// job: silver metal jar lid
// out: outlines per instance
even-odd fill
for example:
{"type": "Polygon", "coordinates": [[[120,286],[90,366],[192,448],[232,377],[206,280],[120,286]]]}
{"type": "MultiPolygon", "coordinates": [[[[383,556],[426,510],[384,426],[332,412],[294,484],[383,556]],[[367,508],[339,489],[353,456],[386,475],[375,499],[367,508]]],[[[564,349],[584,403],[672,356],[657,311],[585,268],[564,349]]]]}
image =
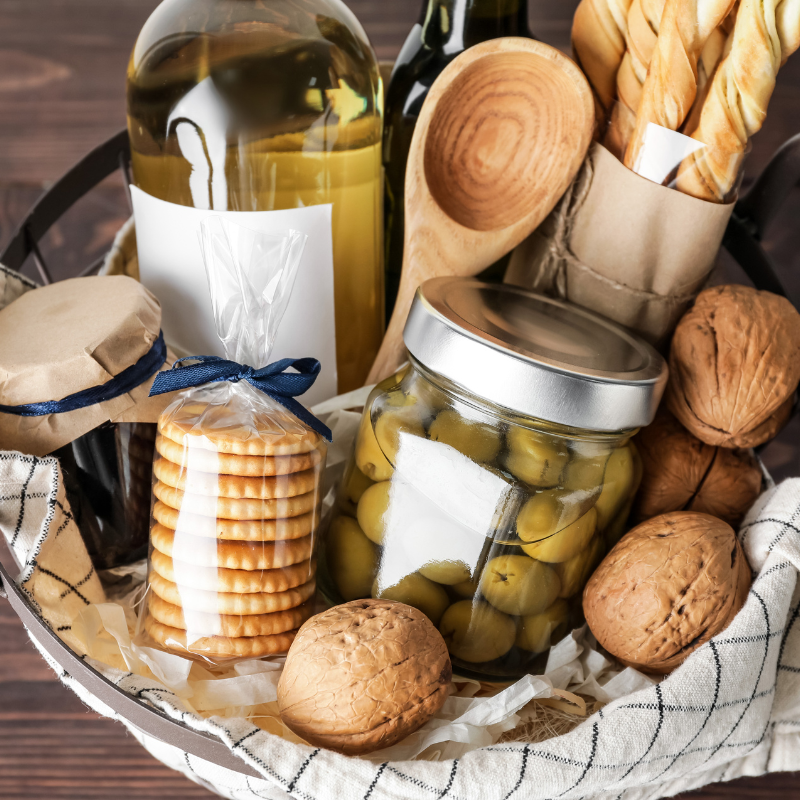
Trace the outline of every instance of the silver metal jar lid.
{"type": "Polygon", "coordinates": [[[667,381],[668,369],[664,360],[650,345],[628,330],[588,310],[513,286],[489,284],[470,278],[435,278],[424,283],[418,290],[403,333],[408,352],[429,370],[464,388],[470,393],[499,406],[524,415],[580,429],[598,431],[623,431],[651,424],[667,381]]]}

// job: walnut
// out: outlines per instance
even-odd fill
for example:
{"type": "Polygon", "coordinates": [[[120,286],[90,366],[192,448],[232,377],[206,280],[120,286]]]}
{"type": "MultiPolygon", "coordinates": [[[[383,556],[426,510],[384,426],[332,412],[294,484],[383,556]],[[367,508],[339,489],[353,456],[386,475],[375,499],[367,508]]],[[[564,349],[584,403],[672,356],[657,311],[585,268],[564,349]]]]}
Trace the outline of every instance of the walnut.
{"type": "Polygon", "coordinates": [[[788,300],[773,294],[741,286],[731,285],[709,288],[699,295],[693,308],[682,318],[675,331],[670,354],[670,382],[667,389],[667,406],[689,431],[706,443],[731,448],[756,446],[773,437],[788,418],[792,398],[800,380],[800,316],[788,300]]]}
{"type": "Polygon", "coordinates": [[[616,545],[600,565],[583,591],[583,609],[590,628],[600,644],[624,664],[652,673],[667,673],[683,662],[688,655],[727,627],[744,603],[752,575],[733,528],[715,517],[694,512],[675,512],[656,517],[634,528],[616,545]]]}
{"type": "Polygon", "coordinates": [[[757,461],[749,450],[714,447],[699,440],[683,427],[670,412],[662,408],[653,423],[642,431],[636,439],[643,465],[643,479],[636,499],[634,519],[639,522],[667,512],[685,510],[706,513],[719,518],[733,526],[737,526],[761,491],[763,476],[757,461]]]}
{"type": "Polygon", "coordinates": [[[394,744],[416,730],[437,713],[448,696],[452,673],[450,658],[443,637],[421,611],[398,602],[366,599],[350,602],[330,609],[308,620],[300,629],[290,649],[278,687],[278,701],[282,720],[295,733],[310,743],[349,755],[365,754],[394,744]]]}

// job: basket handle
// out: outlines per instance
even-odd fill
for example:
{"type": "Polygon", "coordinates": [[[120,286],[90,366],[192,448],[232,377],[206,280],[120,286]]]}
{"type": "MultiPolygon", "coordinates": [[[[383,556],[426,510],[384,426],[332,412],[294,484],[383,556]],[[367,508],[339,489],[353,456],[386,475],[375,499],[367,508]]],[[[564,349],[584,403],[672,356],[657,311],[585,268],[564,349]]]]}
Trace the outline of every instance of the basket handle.
{"type": "Polygon", "coordinates": [[[769,291],[785,297],[798,305],[789,295],[780,279],[774,262],[761,245],[765,229],[774,218],[800,179],[800,133],[787,141],[776,152],[766,167],[745,196],[737,202],[722,243],[751,280],[757,289],[769,291]]]}

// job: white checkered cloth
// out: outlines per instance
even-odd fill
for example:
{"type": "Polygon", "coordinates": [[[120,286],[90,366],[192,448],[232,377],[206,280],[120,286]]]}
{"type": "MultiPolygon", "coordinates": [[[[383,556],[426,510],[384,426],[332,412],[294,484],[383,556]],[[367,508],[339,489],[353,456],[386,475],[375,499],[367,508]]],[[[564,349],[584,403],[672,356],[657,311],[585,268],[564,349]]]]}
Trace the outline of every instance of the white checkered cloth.
{"type": "MultiPolygon", "coordinates": [[[[539,798],[622,798],[629,800],[668,796],[713,782],[800,768],[800,591],[796,585],[800,563],[800,480],[790,480],[761,496],[740,530],[745,552],[756,575],[746,605],[729,628],[694,653],[681,667],[659,684],[609,704],[569,734],[536,745],[504,744],[476,750],[455,761],[374,763],[292,743],[265,732],[244,720],[199,717],[186,711],[178,698],[152,681],[90,661],[92,665],[120,688],[194,729],[215,735],[264,777],[256,780],[217,766],[144,735],[120,719],[155,757],[224,797],[233,799],[364,800],[533,800],[539,798]]],[[[69,621],[87,604],[105,599],[68,508],[56,459],[0,452],[0,526],[21,568],[20,583],[47,623],[69,643],[69,621]]],[[[120,718],[48,658],[64,684],[77,693],[86,704],[107,717],[120,718]]]]}

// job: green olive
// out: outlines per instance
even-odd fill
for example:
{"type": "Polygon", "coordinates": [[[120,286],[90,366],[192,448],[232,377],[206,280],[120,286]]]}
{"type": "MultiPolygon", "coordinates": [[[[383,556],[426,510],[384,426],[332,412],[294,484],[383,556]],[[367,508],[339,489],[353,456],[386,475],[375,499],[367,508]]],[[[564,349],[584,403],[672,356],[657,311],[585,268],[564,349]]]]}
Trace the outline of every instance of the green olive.
{"type": "Polygon", "coordinates": [[[516,625],[512,618],[496,610],[486,603],[474,603],[470,600],[461,600],[450,606],[445,612],[440,622],[439,629],[451,654],[457,658],[470,663],[479,663],[492,661],[506,654],[514,644],[516,625]]]}
{"type": "Polygon", "coordinates": [[[549,563],[561,563],[570,559],[586,548],[595,532],[597,520],[597,512],[592,508],[574,523],[548,538],[530,544],[522,545],[523,551],[532,558],[549,563]]]}
{"type": "Polygon", "coordinates": [[[454,592],[461,597],[466,598],[472,598],[478,590],[478,582],[473,579],[468,580],[456,584],[451,587],[454,592]]]}
{"type": "Polygon", "coordinates": [[[378,568],[379,550],[364,534],[357,522],[352,518],[340,516],[331,523],[326,542],[327,565],[333,580],[342,598],[346,601],[369,597],[378,568]]]}
{"type": "Polygon", "coordinates": [[[614,450],[609,459],[602,491],[595,506],[597,510],[599,527],[603,531],[619,512],[634,491],[635,469],[634,456],[630,445],[614,450]]]}
{"type": "Polygon", "coordinates": [[[598,535],[593,538],[588,547],[568,560],[554,565],[554,569],[559,576],[561,583],[561,590],[559,596],[563,598],[568,598],[582,591],[591,574],[603,556],[604,544],[602,537],[598,535]]]}
{"type": "Polygon", "coordinates": [[[569,612],[569,607],[565,600],[558,599],[548,609],[538,614],[524,616],[519,627],[516,638],[516,646],[534,653],[541,653],[550,648],[551,644],[563,637],[567,630],[567,623],[569,612]]]}
{"type": "Polygon", "coordinates": [[[362,416],[356,442],[355,456],[357,468],[372,481],[385,481],[390,479],[394,471],[393,467],[386,458],[378,444],[372,424],[368,406],[362,416]]]}
{"type": "Polygon", "coordinates": [[[344,482],[343,491],[345,497],[353,504],[358,504],[363,494],[374,482],[367,477],[356,465],[353,459],[348,466],[344,482]]]}
{"type": "Polygon", "coordinates": [[[441,561],[431,561],[420,567],[418,571],[424,576],[437,583],[447,585],[456,585],[469,580],[471,575],[468,565],[461,561],[457,560],[443,560],[441,561]]]}
{"type": "Polygon", "coordinates": [[[495,427],[486,423],[473,421],[463,417],[455,410],[449,409],[440,412],[431,425],[429,431],[429,438],[451,446],[475,462],[484,463],[493,461],[497,456],[501,447],[501,435],[495,427]]]}
{"type": "Polygon", "coordinates": [[[492,606],[505,613],[517,616],[539,613],[549,607],[558,596],[560,589],[560,581],[553,569],[545,564],[521,555],[504,555],[493,558],[486,566],[480,580],[480,590],[492,606]]]}
{"type": "Polygon", "coordinates": [[[508,449],[505,464],[506,468],[518,479],[532,486],[551,487],[558,485],[561,474],[569,458],[569,454],[563,440],[522,427],[510,426],[507,437],[508,449]]]}
{"type": "Polygon", "coordinates": [[[572,444],[573,453],[562,477],[562,486],[566,489],[572,491],[586,491],[600,493],[607,464],[612,451],[611,447],[607,444],[599,442],[583,442],[577,441],[572,444]]]}
{"type": "Polygon", "coordinates": [[[438,584],[417,573],[411,573],[394,585],[379,591],[378,580],[374,582],[372,589],[372,597],[390,599],[416,608],[421,611],[437,626],[450,601],[445,590],[438,584]]]}
{"type": "Polygon", "coordinates": [[[526,542],[533,542],[547,538],[577,521],[583,514],[583,504],[577,502],[575,494],[558,489],[538,491],[525,502],[517,517],[516,528],[519,538],[526,542]]]}
{"type": "Polygon", "coordinates": [[[371,485],[363,494],[358,504],[357,513],[358,522],[365,535],[374,543],[380,545],[384,545],[385,525],[385,515],[389,508],[390,498],[391,481],[385,481],[371,485]]]}
{"type": "Polygon", "coordinates": [[[424,437],[425,433],[424,427],[420,418],[417,414],[418,409],[413,406],[405,407],[396,410],[390,406],[386,406],[375,423],[375,437],[380,448],[391,464],[395,464],[398,452],[403,438],[408,435],[424,437]]]}

